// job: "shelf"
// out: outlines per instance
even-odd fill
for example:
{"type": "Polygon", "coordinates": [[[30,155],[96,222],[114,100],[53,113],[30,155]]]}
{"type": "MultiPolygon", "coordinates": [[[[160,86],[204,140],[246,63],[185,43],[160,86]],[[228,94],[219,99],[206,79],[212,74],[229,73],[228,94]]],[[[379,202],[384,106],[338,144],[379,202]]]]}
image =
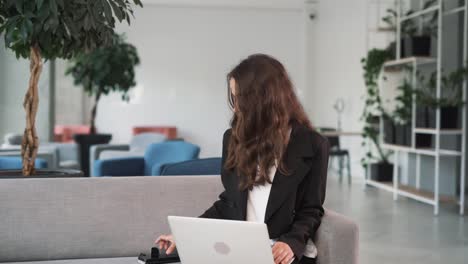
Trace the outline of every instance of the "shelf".
{"type": "Polygon", "coordinates": [[[374,29],[376,33],[377,32],[396,32],[396,29],[395,28],[387,27],[378,27],[374,29]]]}
{"type": "Polygon", "coordinates": [[[435,64],[437,61],[437,59],[430,57],[407,57],[409,58],[405,58],[397,60],[388,61],[383,64],[383,67],[384,71],[391,71],[400,70],[401,67],[408,64],[415,64],[420,65],[431,64],[435,64]]]}
{"type": "Polygon", "coordinates": [[[462,135],[463,131],[460,129],[444,129],[438,130],[431,128],[415,128],[414,131],[415,133],[420,134],[429,134],[436,135],[434,134],[447,135],[462,135]]]}
{"type": "MultiPolygon", "coordinates": [[[[418,201],[433,205],[435,204],[435,200],[434,193],[427,191],[421,190],[410,186],[399,184],[397,190],[398,195],[406,197],[411,198],[418,201]]],[[[381,189],[388,191],[393,193],[395,190],[392,182],[378,182],[373,180],[367,179],[365,184],[381,189]]],[[[457,203],[456,198],[448,196],[440,195],[439,200],[445,203],[457,203]]]]}
{"type": "Polygon", "coordinates": [[[430,148],[414,148],[407,146],[396,145],[390,144],[382,144],[382,147],[389,150],[406,152],[411,153],[424,155],[431,156],[438,156],[436,155],[445,156],[461,156],[462,153],[460,151],[450,150],[446,150],[440,149],[438,155],[437,153],[434,149],[430,148]]]}
{"type": "MultiPolygon", "coordinates": [[[[400,40],[404,34],[402,28],[406,22],[414,22],[423,28],[427,22],[425,18],[438,14],[436,38],[437,44],[437,57],[413,57],[401,58],[385,62],[382,67],[383,79],[388,78],[393,86],[403,78],[410,78],[413,86],[419,83],[417,72],[421,67],[425,70],[435,70],[439,79],[442,75],[442,63],[445,59],[444,51],[455,48],[454,43],[447,43],[443,42],[445,30],[443,16],[460,15],[464,16],[465,23],[459,23],[456,30],[461,32],[462,47],[468,47],[467,26],[468,0],[464,1],[453,8],[447,9],[444,5],[444,0],[440,0],[430,6],[408,13],[404,10],[410,0],[403,1],[397,0],[395,10],[399,10],[396,20],[395,38],[397,46],[401,46],[400,40]]],[[[434,162],[434,175],[423,175],[433,178],[434,187],[433,192],[439,191],[440,177],[444,175],[444,167],[440,164],[444,159],[439,157],[459,158],[464,163],[466,151],[466,122],[462,123],[462,128],[454,129],[415,128],[416,117],[415,108],[416,101],[413,96],[412,105],[412,112],[411,116],[413,123],[411,135],[413,141],[411,146],[404,146],[380,142],[383,149],[395,152],[395,166],[399,168],[400,153],[409,153],[416,154],[416,176],[419,187],[421,176],[421,166],[426,166],[426,164],[421,165],[421,155],[433,157],[435,158],[426,162],[434,162]],[[440,149],[439,139],[441,135],[460,138],[461,144],[457,144],[460,150],[440,149]],[[437,139],[437,148],[416,148],[416,139],[425,135],[437,139]]],[[[439,202],[443,197],[429,192],[424,192],[420,190],[406,186],[396,186],[401,183],[388,184],[366,180],[366,184],[374,186],[392,192],[395,199],[400,195],[433,205],[435,215],[439,214],[439,202]]],[[[461,164],[455,165],[460,168],[458,183],[466,182],[466,173],[461,164]]],[[[460,215],[464,215],[465,203],[464,191],[459,198],[460,215]]],[[[455,51],[456,55],[466,61],[468,60],[468,49],[455,51]]],[[[443,92],[443,85],[438,85],[437,90],[438,98],[443,92]]],[[[411,155],[404,155],[406,162],[402,166],[407,166],[411,155]]],[[[383,137],[383,122],[381,118],[379,125],[382,130],[379,136],[383,137]]],[[[463,93],[463,101],[467,101],[467,94],[463,93]]],[[[462,115],[468,114],[465,107],[462,115]]],[[[385,90],[389,95],[393,95],[391,91],[385,90]]],[[[385,84],[378,83],[379,89],[385,84]]],[[[395,175],[399,175],[398,170],[394,170],[395,175]]],[[[394,50],[400,53],[398,49],[394,50]]]]}
{"type": "Polygon", "coordinates": [[[425,9],[418,11],[415,12],[407,16],[401,16],[400,21],[402,22],[406,20],[408,20],[419,17],[425,15],[429,13],[438,11],[439,7],[439,5],[435,5],[430,7],[429,7],[425,9]]]}
{"type": "Polygon", "coordinates": [[[330,137],[348,136],[362,136],[363,134],[362,132],[352,131],[323,131],[319,133],[323,136],[330,137]]]}
{"type": "Polygon", "coordinates": [[[444,16],[446,16],[460,13],[465,11],[465,7],[463,6],[457,8],[444,12],[444,16]]]}

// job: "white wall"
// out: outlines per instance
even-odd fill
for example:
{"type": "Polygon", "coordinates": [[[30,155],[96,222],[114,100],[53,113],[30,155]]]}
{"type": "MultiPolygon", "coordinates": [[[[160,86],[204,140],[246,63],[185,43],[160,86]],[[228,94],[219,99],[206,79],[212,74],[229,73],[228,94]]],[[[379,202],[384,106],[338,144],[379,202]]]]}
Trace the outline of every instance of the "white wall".
{"type": "MultiPolygon", "coordinates": [[[[25,112],[23,106],[23,102],[24,96],[28,88],[29,74],[29,61],[23,59],[17,60],[13,52],[5,49],[4,42],[0,41],[0,130],[0,142],[3,143],[3,136],[8,133],[23,133],[25,126],[25,112]]],[[[49,137],[49,68],[48,64],[44,64],[42,74],[39,83],[39,107],[36,122],[37,133],[41,141],[48,141],[49,137]]]]}
{"type": "Polygon", "coordinates": [[[297,9],[225,7],[221,6],[209,7],[153,5],[148,4],[142,9],[137,9],[135,15],[136,19],[130,28],[125,26],[119,30],[127,33],[128,41],[136,45],[142,61],[137,70],[137,80],[138,86],[133,92],[131,104],[121,103],[119,95],[111,96],[103,99],[99,108],[97,120],[98,129],[103,132],[111,132],[114,136],[114,142],[128,142],[131,136],[131,127],[138,125],[173,125],[179,128],[180,136],[202,147],[201,157],[221,155],[221,139],[231,117],[226,98],[226,75],[229,70],[249,54],[260,52],[271,54],[283,62],[291,74],[301,96],[305,97],[305,38],[304,17],[302,11],[297,9]]]}
{"type": "MultiPolygon", "coordinates": [[[[181,136],[202,146],[202,156],[220,155],[221,134],[228,125],[230,114],[226,104],[225,75],[242,58],[254,52],[270,53],[283,61],[290,72],[306,109],[315,126],[336,126],[337,118],[332,106],[338,96],[345,99],[346,107],[343,117],[343,130],[360,132],[362,125],[359,119],[363,105],[362,97],[365,91],[360,63],[360,59],[366,54],[366,0],[332,0],[320,1],[316,4],[317,14],[315,21],[309,20],[303,10],[305,6],[303,0],[145,0],[145,8],[136,10],[135,19],[130,28],[123,26],[120,31],[126,32],[129,41],[137,46],[142,62],[137,71],[138,87],[132,92],[132,104],[121,103],[118,95],[103,99],[98,115],[98,130],[114,133],[114,143],[129,142],[131,127],[137,125],[174,125],[179,127],[181,136]]],[[[359,161],[363,154],[360,148],[361,137],[342,138],[342,145],[351,150],[353,176],[363,176],[359,161]]],[[[70,85],[65,78],[57,82],[57,88],[70,85]]],[[[310,5],[304,9],[310,10],[310,5]]]]}
{"type": "MultiPolygon", "coordinates": [[[[311,87],[308,100],[308,108],[310,115],[316,126],[324,126],[337,127],[337,115],[332,106],[338,98],[343,98],[345,103],[345,110],[343,114],[342,127],[343,131],[361,131],[362,123],[359,121],[363,106],[363,97],[365,90],[360,63],[361,58],[366,55],[366,11],[366,0],[323,0],[317,3],[317,14],[316,19],[309,21],[307,25],[309,54],[308,55],[308,82],[311,87]]],[[[360,161],[363,154],[360,144],[362,139],[358,136],[353,137],[343,137],[341,141],[344,148],[348,148],[351,152],[353,176],[364,176],[360,161]]]]}
{"type": "Polygon", "coordinates": [[[57,125],[71,125],[88,124],[90,121],[90,105],[92,101],[89,98],[82,87],[75,86],[71,77],[64,74],[69,67],[69,62],[64,60],[56,60],[56,105],[55,121],[57,125]]]}
{"type": "Polygon", "coordinates": [[[145,6],[145,7],[153,4],[162,5],[179,6],[214,7],[212,6],[221,7],[230,7],[267,8],[272,9],[277,8],[281,9],[302,8],[304,3],[304,0],[142,0],[145,6]]]}

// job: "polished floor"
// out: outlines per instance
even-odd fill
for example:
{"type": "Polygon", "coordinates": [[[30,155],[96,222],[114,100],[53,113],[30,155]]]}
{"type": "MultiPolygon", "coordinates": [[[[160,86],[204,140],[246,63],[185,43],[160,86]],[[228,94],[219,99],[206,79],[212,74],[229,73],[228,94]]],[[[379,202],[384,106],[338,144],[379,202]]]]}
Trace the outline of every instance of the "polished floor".
{"type": "Polygon", "coordinates": [[[468,216],[462,217],[458,215],[456,206],[443,205],[438,216],[433,216],[433,207],[407,198],[400,197],[398,201],[394,201],[391,193],[371,187],[365,187],[363,181],[353,179],[353,183],[349,186],[347,182],[339,183],[336,176],[330,174],[328,182],[327,196],[325,204],[326,207],[350,217],[358,223],[360,230],[360,264],[414,264],[418,263],[431,264],[468,264],[468,216]]]}

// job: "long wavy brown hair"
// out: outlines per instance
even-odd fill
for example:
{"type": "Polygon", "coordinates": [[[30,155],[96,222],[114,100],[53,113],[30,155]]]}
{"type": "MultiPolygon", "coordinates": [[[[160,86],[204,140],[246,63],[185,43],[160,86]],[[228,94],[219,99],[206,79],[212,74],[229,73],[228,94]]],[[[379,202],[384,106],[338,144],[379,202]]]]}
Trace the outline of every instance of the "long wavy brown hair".
{"type": "Polygon", "coordinates": [[[250,189],[254,186],[272,183],[269,174],[271,167],[276,166],[281,173],[288,175],[288,169],[284,163],[283,159],[289,140],[291,130],[294,124],[299,124],[312,129],[312,126],[294,91],[292,83],[284,66],[277,60],[270,56],[262,54],[254,54],[245,59],[227,75],[228,85],[228,100],[233,112],[231,122],[232,132],[228,149],[228,155],[224,167],[229,170],[236,170],[240,178],[240,190],[250,189]],[[229,86],[232,78],[236,83],[234,96],[229,86]]]}

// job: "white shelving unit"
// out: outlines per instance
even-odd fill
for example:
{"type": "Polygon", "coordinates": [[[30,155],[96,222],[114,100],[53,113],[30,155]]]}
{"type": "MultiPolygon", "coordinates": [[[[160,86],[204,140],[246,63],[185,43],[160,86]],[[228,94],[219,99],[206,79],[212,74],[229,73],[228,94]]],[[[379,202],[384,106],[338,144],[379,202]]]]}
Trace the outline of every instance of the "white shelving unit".
{"type": "MultiPolygon", "coordinates": [[[[388,144],[383,143],[383,132],[381,136],[382,147],[387,150],[391,150],[394,154],[393,184],[389,184],[378,182],[371,179],[369,169],[366,174],[366,185],[372,186],[387,191],[392,192],[394,200],[397,200],[400,195],[434,206],[434,215],[438,215],[441,198],[439,191],[439,186],[441,177],[440,168],[441,158],[455,158],[460,159],[460,169],[459,173],[460,187],[460,194],[458,198],[459,210],[460,215],[464,215],[465,211],[465,183],[466,179],[465,172],[466,136],[465,137],[466,125],[466,106],[463,104],[461,112],[462,118],[461,129],[441,129],[441,113],[440,108],[436,108],[436,124],[435,128],[416,128],[416,104],[414,96],[413,98],[412,111],[411,146],[404,146],[388,144]],[[401,153],[409,153],[416,154],[416,187],[413,189],[401,186],[399,182],[399,162],[401,153]],[[421,156],[429,156],[434,158],[434,191],[430,193],[420,190],[421,170],[421,156]],[[461,139],[461,151],[453,150],[441,149],[440,138],[442,135],[447,136],[459,136],[461,139]],[[431,134],[435,140],[435,148],[416,148],[416,134],[431,134]]],[[[468,60],[467,47],[468,11],[468,0],[466,0],[463,6],[449,10],[445,10],[444,5],[444,0],[438,0],[436,5],[417,11],[408,16],[401,16],[401,7],[404,1],[412,1],[410,0],[396,0],[397,20],[397,26],[396,39],[401,40],[401,23],[407,20],[416,18],[436,12],[443,15],[438,15],[437,50],[437,58],[423,58],[419,57],[401,58],[401,45],[400,41],[396,41],[397,45],[396,50],[397,56],[396,60],[385,63],[383,67],[383,71],[399,71],[404,66],[411,66],[413,70],[413,85],[417,81],[415,69],[424,65],[432,64],[436,67],[437,73],[436,97],[440,99],[441,95],[442,61],[443,17],[455,14],[464,13],[463,29],[463,65],[465,68],[468,60]]],[[[467,82],[463,83],[463,101],[467,103],[467,82]]],[[[383,131],[383,120],[380,124],[381,131],[383,131]]]]}

